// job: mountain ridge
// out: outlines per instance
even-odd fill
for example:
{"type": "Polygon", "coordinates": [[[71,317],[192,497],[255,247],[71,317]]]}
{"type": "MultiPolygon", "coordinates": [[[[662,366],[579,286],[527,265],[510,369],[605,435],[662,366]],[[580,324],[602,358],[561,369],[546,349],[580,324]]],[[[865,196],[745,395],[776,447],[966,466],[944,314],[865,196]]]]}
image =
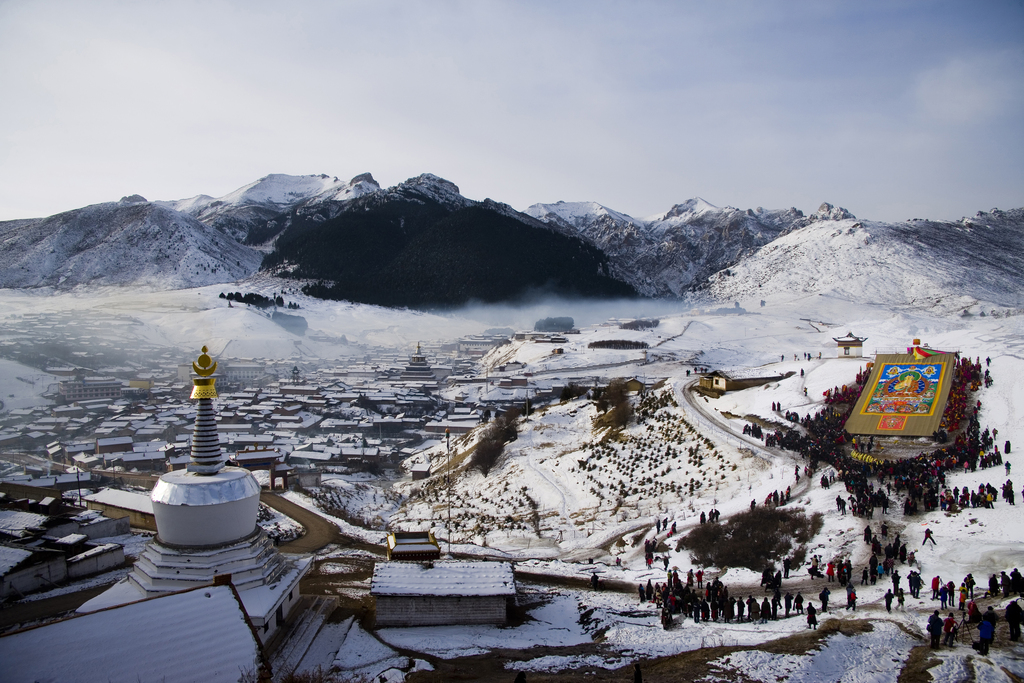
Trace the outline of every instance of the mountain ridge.
{"type": "MultiPolygon", "coordinates": [[[[961,301],[1021,302],[1023,263],[1014,254],[1024,252],[1024,209],[982,211],[956,221],[913,220],[899,223],[860,220],[841,207],[824,203],[810,216],[793,207],[785,209],[718,207],[696,196],[646,218],[636,218],[594,202],[559,202],[533,205],[521,212],[499,201],[466,199],[455,183],[428,172],[383,189],[368,172],[344,182],[335,176],[270,174],[218,198],[201,195],[185,199],[149,202],[138,194],[44,218],[0,222],[0,287],[72,287],[102,284],[179,288],[238,281],[262,269],[318,283],[323,291],[345,280],[374,280],[374,272],[392,259],[383,252],[406,244],[449,215],[475,207],[482,228],[504,217],[525,228],[543,229],[571,241],[559,243],[572,260],[572,239],[598,250],[583,257],[593,272],[582,275],[574,296],[606,291],[603,276],[619,282],[640,296],[662,298],[700,296],[723,300],[793,291],[842,295],[857,289],[834,275],[844,271],[863,280],[860,290],[880,301],[909,305],[916,301],[961,301]],[[322,228],[348,226],[350,245],[322,228]],[[311,235],[323,248],[296,246],[311,235]],[[871,279],[898,284],[888,288],[873,285],[871,279]],[[332,262],[348,269],[329,274],[332,262]]],[[[423,260],[406,255],[394,267],[430,268],[423,260]]],[[[408,305],[423,298],[407,289],[408,301],[389,301],[389,305],[408,305]]],[[[536,234],[517,228],[509,233],[531,241],[536,234]]],[[[568,285],[558,272],[541,279],[568,285]]],[[[364,293],[351,300],[363,302],[377,295],[364,293]]],[[[388,273],[383,281],[403,281],[396,273],[388,273]]],[[[450,262],[449,254],[434,252],[438,261],[450,262]]],[[[459,245],[439,235],[454,253],[459,245]]],[[[532,251],[517,252],[527,265],[532,251]]]]}

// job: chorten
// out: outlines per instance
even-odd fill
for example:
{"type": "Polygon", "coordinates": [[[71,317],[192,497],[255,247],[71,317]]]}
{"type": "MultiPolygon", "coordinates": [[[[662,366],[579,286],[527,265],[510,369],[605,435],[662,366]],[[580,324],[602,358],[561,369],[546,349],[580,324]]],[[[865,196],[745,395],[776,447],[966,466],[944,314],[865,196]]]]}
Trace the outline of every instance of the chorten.
{"type": "Polygon", "coordinates": [[[263,640],[272,635],[298,597],[298,582],[309,567],[310,558],[287,559],[277,552],[270,537],[257,524],[260,486],[251,473],[243,468],[226,466],[226,458],[221,450],[213,404],[217,365],[204,348],[193,368],[196,374],[191,398],[198,401],[198,410],[193,431],[191,457],[186,469],[169,472],[161,476],[151,494],[158,535],[149,542],[130,572],[127,580],[83,606],[87,611],[132,600],[128,587],[145,597],[212,583],[215,577],[228,577],[239,593],[250,619],[263,640]]]}
{"type": "Polygon", "coordinates": [[[427,361],[426,357],[421,351],[420,344],[417,342],[416,352],[410,356],[410,361],[401,374],[399,379],[403,381],[418,382],[433,384],[437,384],[437,377],[427,361]]]}

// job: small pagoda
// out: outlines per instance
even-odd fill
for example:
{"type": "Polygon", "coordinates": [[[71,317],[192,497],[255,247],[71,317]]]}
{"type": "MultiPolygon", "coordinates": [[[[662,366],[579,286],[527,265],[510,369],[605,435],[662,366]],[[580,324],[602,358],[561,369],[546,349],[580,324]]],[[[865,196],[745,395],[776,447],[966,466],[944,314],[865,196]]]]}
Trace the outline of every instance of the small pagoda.
{"type": "Polygon", "coordinates": [[[859,358],[863,357],[863,343],[868,339],[855,336],[850,331],[845,336],[838,338],[833,338],[838,346],[838,358],[859,358]]]}
{"type": "Polygon", "coordinates": [[[438,380],[433,370],[427,361],[426,357],[421,351],[420,343],[417,343],[416,351],[411,356],[408,364],[400,375],[399,380],[406,382],[414,382],[428,384],[437,384],[438,380]]]}

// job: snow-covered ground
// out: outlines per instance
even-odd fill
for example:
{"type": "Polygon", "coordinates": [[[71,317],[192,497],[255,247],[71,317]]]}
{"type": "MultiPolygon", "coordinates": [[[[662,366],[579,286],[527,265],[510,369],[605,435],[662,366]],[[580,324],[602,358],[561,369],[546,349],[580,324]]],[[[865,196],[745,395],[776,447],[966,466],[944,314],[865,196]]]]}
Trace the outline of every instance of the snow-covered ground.
{"type": "MultiPolygon", "coordinates": [[[[655,519],[668,521],[680,536],[699,524],[699,514],[716,507],[724,520],[775,491],[792,487],[793,505],[824,516],[823,528],[807,549],[827,559],[851,557],[857,576],[868,555],[860,535],[867,520],[837,513],[834,488],[827,491],[805,477],[795,482],[793,454],[773,451],[740,433],[747,420],[782,423],[771,403],[804,416],[819,410],[824,390],[851,382],[867,360],[837,359],[834,339],[849,332],[866,338],[865,354],[904,350],[915,337],[936,348],[990,360],[994,386],[980,391],[982,426],[999,429],[998,445],[1008,440],[1018,446],[1006,459],[1014,469],[1008,476],[1001,467],[949,475],[948,486],[1000,485],[1009,477],[1020,492],[1024,435],[1024,316],[1008,311],[966,317],[829,297],[796,295],[787,301],[742,302],[747,312],[695,311],[688,306],[664,307],[659,327],[642,332],[620,330],[616,324],[585,326],[557,358],[547,344],[515,343],[502,350],[501,362],[522,361],[538,376],[590,385],[623,375],[663,383],[637,402],[638,421],[613,438],[596,422],[596,408],[586,397],[538,409],[520,424],[518,438],[486,478],[464,458],[477,436],[453,437],[452,519],[458,523],[449,536],[444,471],[448,456],[441,445],[428,452],[435,476],[421,482],[369,482],[350,477],[329,478],[324,488],[337,494],[347,518],[329,518],[347,535],[378,544],[385,529],[431,529],[455,553],[514,559],[524,573],[589,580],[591,573],[630,584],[664,580],[664,570],[645,567],[642,541],[656,536],[655,519]],[[749,376],[792,374],[789,378],[708,401],[690,398],[687,388],[698,366],[749,376]],[[588,349],[589,341],[632,338],[650,343],[648,363],[641,353],[588,349]]],[[[566,646],[600,641],[601,652],[517,662],[516,668],[547,671],[596,666],[614,668],[709,645],[753,646],[807,630],[797,617],[764,624],[687,624],[676,630],[662,631],[652,605],[638,605],[634,594],[565,588],[547,590],[524,624],[513,628],[384,629],[378,635],[391,645],[432,657],[457,657],[492,649],[527,649],[537,644],[566,646]]],[[[206,343],[218,354],[289,358],[297,348],[311,357],[330,359],[345,353],[343,344],[295,338],[253,311],[227,308],[215,287],[186,292],[130,293],[116,290],[45,297],[38,293],[0,292],[4,316],[51,310],[120,311],[138,322],[125,332],[151,342],[192,349],[206,343]]],[[[906,611],[887,613],[881,603],[887,583],[860,587],[857,614],[829,612],[828,618],[873,620],[874,630],[828,636],[817,650],[785,655],[754,649],[715,660],[711,680],[728,680],[734,672],[755,680],[893,681],[913,646],[920,645],[925,619],[936,605],[929,599],[907,601],[906,611]]],[[[922,574],[959,582],[969,571],[982,583],[992,573],[1024,566],[1024,546],[1020,541],[1024,507],[997,502],[994,509],[970,509],[951,515],[939,511],[904,520],[899,504],[890,509],[889,522],[917,552],[922,574]],[[933,529],[938,544],[920,547],[924,527],[933,529]]],[[[407,344],[480,332],[495,321],[302,300],[311,329],[362,343],[407,344]]],[[[980,658],[966,648],[941,652],[934,680],[1009,680],[1000,667],[1024,677],[1021,647],[999,642],[989,658],[980,658]]],[[[758,575],[747,570],[710,570],[737,594],[758,591],[758,575]]],[[[671,541],[660,555],[685,572],[693,562],[671,541]]],[[[21,369],[0,373],[3,398],[13,393],[31,403],[38,389],[20,394],[10,385],[21,369]]],[[[315,511],[315,499],[291,492],[287,498],[315,511]]],[[[915,445],[930,451],[929,440],[915,445]]]]}

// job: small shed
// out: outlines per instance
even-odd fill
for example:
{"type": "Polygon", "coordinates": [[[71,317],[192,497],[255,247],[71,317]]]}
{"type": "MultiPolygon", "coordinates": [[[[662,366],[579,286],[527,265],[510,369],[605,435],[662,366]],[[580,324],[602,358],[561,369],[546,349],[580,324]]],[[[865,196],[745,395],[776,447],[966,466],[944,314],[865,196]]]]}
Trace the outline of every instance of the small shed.
{"type": "Polygon", "coordinates": [[[440,547],[431,531],[424,532],[394,532],[389,534],[387,538],[387,556],[389,561],[428,561],[440,559],[440,547]]]}
{"type": "Polygon", "coordinates": [[[376,602],[376,623],[377,627],[479,624],[506,624],[509,601],[514,599],[516,592],[514,571],[510,562],[441,561],[424,563],[396,562],[380,562],[375,565],[370,591],[376,602]]]}
{"type": "Polygon", "coordinates": [[[730,376],[721,371],[716,370],[709,373],[704,374],[700,377],[699,386],[706,390],[715,392],[724,393],[730,388],[729,383],[733,380],[730,376]]]}
{"type": "Polygon", "coordinates": [[[717,370],[701,375],[698,386],[700,392],[712,396],[719,397],[728,391],[739,391],[745,389],[783,380],[795,374],[792,370],[780,375],[754,377],[736,378],[724,372],[717,370]]]}
{"type": "Polygon", "coordinates": [[[412,466],[410,470],[411,472],[412,480],[416,481],[428,478],[430,474],[430,465],[429,461],[424,463],[419,463],[412,466]]]}
{"type": "Polygon", "coordinates": [[[861,338],[854,335],[850,331],[843,337],[837,338],[833,338],[838,344],[838,358],[859,358],[863,357],[863,343],[868,338],[861,338]]]}

